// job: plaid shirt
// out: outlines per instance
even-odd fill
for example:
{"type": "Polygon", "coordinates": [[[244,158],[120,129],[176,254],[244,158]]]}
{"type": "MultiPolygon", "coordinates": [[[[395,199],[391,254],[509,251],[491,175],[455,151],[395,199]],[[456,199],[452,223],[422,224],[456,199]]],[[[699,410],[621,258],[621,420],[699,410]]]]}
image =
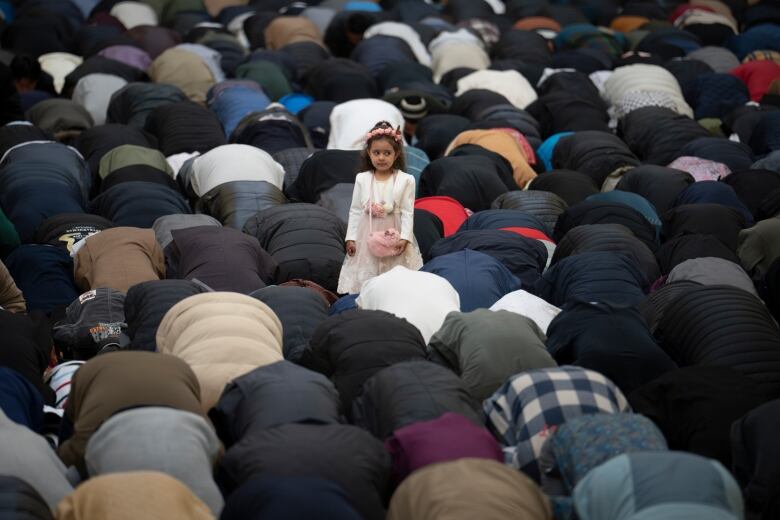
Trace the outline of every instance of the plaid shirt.
{"type": "Polygon", "coordinates": [[[564,366],[555,368],[531,370],[512,377],[482,404],[490,426],[502,441],[506,463],[521,470],[538,481],[540,477],[538,459],[545,441],[554,433],[557,427],[570,419],[587,414],[629,412],[630,407],[625,397],[616,385],[599,373],[574,366],[564,366]]]}

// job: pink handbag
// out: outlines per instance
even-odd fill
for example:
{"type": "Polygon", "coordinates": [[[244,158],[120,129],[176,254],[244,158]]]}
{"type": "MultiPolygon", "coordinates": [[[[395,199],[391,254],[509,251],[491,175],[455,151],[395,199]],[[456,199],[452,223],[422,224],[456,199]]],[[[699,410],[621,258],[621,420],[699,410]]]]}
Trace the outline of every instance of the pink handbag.
{"type": "MultiPolygon", "coordinates": [[[[369,227],[370,231],[367,238],[367,246],[370,253],[377,258],[391,257],[400,255],[403,251],[403,243],[400,236],[400,232],[395,228],[391,228],[384,231],[373,231],[372,219],[373,209],[374,180],[372,176],[371,189],[371,193],[368,210],[369,218],[369,227]]],[[[394,221],[397,227],[396,213],[394,210],[394,221]]],[[[393,188],[395,184],[395,175],[393,178],[393,188]]]]}

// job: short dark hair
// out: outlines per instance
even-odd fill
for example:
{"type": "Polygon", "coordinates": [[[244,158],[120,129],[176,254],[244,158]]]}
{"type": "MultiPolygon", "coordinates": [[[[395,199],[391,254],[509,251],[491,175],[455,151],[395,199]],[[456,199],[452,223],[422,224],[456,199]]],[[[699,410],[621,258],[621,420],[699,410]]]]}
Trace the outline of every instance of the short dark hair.
{"type": "MultiPolygon", "coordinates": [[[[402,171],[406,171],[406,164],[404,148],[402,141],[398,141],[389,135],[382,135],[380,134],[367,140],[364,147],[361,152],[360,157],[360,162],[359,171],[373,171],[374,167],[369,156],[369,150],[372,143],[379,140],[384,140],[390,143],[396,153],[396,158],[392,166],[393,169],[397,169],[402,171]]],[[[380,121],[374,125],[370,131],[377,129],[387,129],[396,130],[403,139],[400,129],[393,129],[392,125],[386,121],[380,121]]]]}
{"type": "Polygon", "coordinates": [[[13,58],[10,66],[11,68],[13,78],[16,79],[28,78],[34,80],[40,79],[42,70],[39,61],[35,58],[29,55],[18,55],[13,58]]]}
{"type": "Polygon", "coordinates": [[[346,22],[347,31],[354,33],[360,34],[362,35],[366,30],[377,22],[376,16],[372,14],[358,11],[348,15],[346,22]]]}

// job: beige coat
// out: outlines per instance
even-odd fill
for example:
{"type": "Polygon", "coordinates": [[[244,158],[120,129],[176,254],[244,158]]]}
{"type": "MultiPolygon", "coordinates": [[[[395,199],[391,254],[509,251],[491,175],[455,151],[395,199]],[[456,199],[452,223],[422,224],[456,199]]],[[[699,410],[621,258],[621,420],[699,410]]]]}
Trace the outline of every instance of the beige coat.
{"type": "Polygon", "coordinates": [[[167,474],[151,471],[115,473],[92,478],[79,486],[73,493],[62,500],[57,507],[55,514],[56,520],[95,520],[99,519],[112,520],[170,520],[177,519],[200,520],[213,520],[214,516],[205,504],[192,493],[184,484],[167,474]]]}
{"type": "Polygon", "coordinates": [[[197,55],[192,52],[179,48],[174,47],[166,50],[153,61],[147,72],[153,82],[171,84],[181,89],[190,100],[200,103],[205,104],[207,92],[215,83],[215,78],[206,63],[197,55]]]}
{"type": "Polygon", "coordinates": [[[315,24],[307,18],[298,16],[281,16],[276,18],[268,24],[264,31],[264,36],[266,48],[270,50],[274,50],[279,49],[289,44],[303,42],[313,42],[323,47],[322,35],[315,24]]]}
{"type": "Polygon", "coordinates": [[[275,313],[266,305],[258,300],[238,293],[224,292],[210,292],[192,296],[178,303],[167,312],[158,329],[156,339],[159,352],[173,354],[188,363],[199,380],[201,391],[201,400],[204,412],[214,406],[219,399],[227,383],[255,368],[283,360],[282,349],[282,325],[275,313]]]}
{"type": "Polygon", "coordinates": [[[75,271],[74,275],[76,284],[82,292],[106,286],[125,293],[131,286],[142,282],[161,279],[165,276],[165,268],[163,251],[157,242],[153,230],[129,227],[117,227],[102,231],[88,238],[76,255],[74,261],[75,271]]]}
{"type": "Polygon", "coordinates": [[[552,511],[549,501],[533,481],[518,471],[493,460],[485,459],[467,458],[428,466],[415,472],[403,482],[392,497],[388,513],[387,520],[501,520],[512,519],[535,520],[552,520],[552,511]]]}
{"type": "Polygon", "coordinates": [[[514,181],[519,188],[523,188],[538,175],[529,164],[525,152],[515,138],[507,132],[500,130],[468,130],[457,135],[447,148],[445,155],[449,155],[453,149],[466,144],[473,144],[494,152],[505,158],[512,165],[514,181]]]}

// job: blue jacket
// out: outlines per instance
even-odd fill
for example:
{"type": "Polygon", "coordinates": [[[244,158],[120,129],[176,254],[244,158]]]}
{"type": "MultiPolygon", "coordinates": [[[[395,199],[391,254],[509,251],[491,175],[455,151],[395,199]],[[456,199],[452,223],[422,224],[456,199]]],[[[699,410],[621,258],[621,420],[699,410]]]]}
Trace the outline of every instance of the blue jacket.
{"type": "Polygon", "coordinates": [[[449,281],[459,294],[461,305],[461,311],[468,312],[478,308],[489,308],[497,301],[507,293],[520,289],[520,280],[513,275],[500,261],[484,253],[467,249],[435,258],[422,267],[421,271],[432,273],[441,276],[449,281]]]}

